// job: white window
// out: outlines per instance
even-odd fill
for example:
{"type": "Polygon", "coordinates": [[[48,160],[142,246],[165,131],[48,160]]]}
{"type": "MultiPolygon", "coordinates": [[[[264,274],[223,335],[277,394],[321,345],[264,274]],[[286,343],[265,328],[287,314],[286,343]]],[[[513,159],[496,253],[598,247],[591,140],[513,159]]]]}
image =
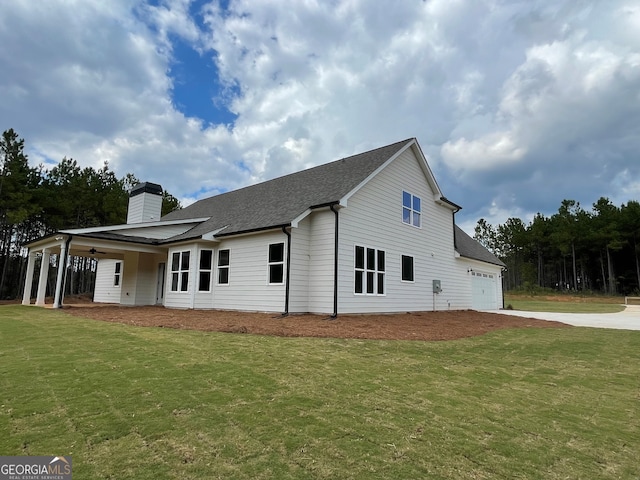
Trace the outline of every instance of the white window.
{"type": "Polygon", "coordinates": [[[414,258],[411,256],[402,255],[401,263],[402,273],[402,281],[409,282],[414,282],[414,258]]]}
{"type": "Polygon", "coordinates": [[[115,265],[114,277],[114,281],[113,285],[117,287],[118,286],[120,286],[121,278],[121,270],[122,262],[116,262],[115,265]]]}
{"type": "Polygon", "coordinates": [[[205,250],[201,250],[200,254],[199,273],[199,281],[198,290],[201,292],[209,292],[211,289],[212,260],[212,250],[207,249],[205,250]]]}
{"type": "Polygon", "coordinates": [[[282,284],[284,281],[284,243],[269,244],[268,265],[268,284],[282,284]]]}
{"type": "Polygon", "coordinates": [[[381,295],[385,295],[385,251],[362,246],[355,246],[354,263],[355,271],[354,294],[381,295]]]}
{"type": "Polygon", "coordinates": [[[177,292],[178,291],[184,292],[188,291],[189,268],[190,258],[190,251],[183,251],[181,252],[175,252],[172,254],[171,271],[171,291],[177,292]]]}
{"type": "Polygon", "coordinates": [[[411,194],[409,192],[403,191],[402,203],[403,207],[402,219],[403,223],[420,228],[421,226],[421,198],[411,194]]]}
{"type": "Polygon", "coordinates": [[[227,248],[223,250],[218,250],[218,284],[224,285],[229,284],[229,274],[230,256],[230,252],[227,248]]]}

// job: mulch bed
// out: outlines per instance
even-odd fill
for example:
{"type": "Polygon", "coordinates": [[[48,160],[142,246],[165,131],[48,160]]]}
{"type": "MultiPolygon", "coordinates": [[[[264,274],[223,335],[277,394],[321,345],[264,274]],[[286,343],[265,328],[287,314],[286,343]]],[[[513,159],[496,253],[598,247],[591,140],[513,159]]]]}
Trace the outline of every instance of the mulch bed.
{"type": "Polygon", "coordinates": [[[132,307],[93,304],[89,305],[65,305],[63,312],[76,316],[143,327],[154,327],[235,333],[242,333],[288,337],[307,337],[412,340],[428,341],[449,340],[477,336],[491,331],[508,328],[567,328],[571,326],[558,322],[467,310],[458,311],[420,312],[392,314],[340,315],[334,319],[328,316],[314,315],[291,315],[284,317],[278,314],[206,310],[180,310],[154,306],[132,307]]]}

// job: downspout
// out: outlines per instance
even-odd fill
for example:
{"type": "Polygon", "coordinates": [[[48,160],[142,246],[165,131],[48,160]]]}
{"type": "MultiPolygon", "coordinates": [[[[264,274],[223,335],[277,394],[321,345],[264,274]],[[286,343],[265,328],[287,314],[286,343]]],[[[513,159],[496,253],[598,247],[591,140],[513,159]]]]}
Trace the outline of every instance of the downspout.
{"type": "Polygon", "coordinates": [[[283,226],[282,230],[287,236],[287,265],[286,270],[285,293],[285,308],[282,317],[288,316],[289,312],[290,283],[291,247],[291,233],[287,230],[288,226],[283,226]]]}
{"type": "Polygon", "coordinates": [[[506,270],[506,268],[504,266],[501,270],[500,277],[501,275],[501,286],[502,306],[503,311],[505,309],[505,305],[504,286],[504,273],[506,270]]]}
{"type": "Polygon", "coordinates": [[[72,238],[72,235],[69,235],[65,243],[64,253],[61,257],[59,263],[59,269],[63,269],[62,275],[59,274],[61,281],[58,290],[58,282],[57,282],[53,308],[62,308],[65,287],[66,285],[66,280],[67,270],[66,266],[69,253],[69,249],[72,238]]]}
{"type": "Polygon", "coordinates": [[[452,214],[453,234],[453,239],[454,249],[457,249],[457,242],[455,232],[456,225],[455,220],[455,215],[459,210],[460,212],[460,208],[456,208],[453,212],[452,214]]]}
{"type": "Polygon", "coordinates": [[[339,218],[338,211],[333,203],[330,207],[331,211],[333,211],[335,215],[335,221],[334,244],[334,266],[333,311],[331,318],[335,319],[338,314],[338,263],[339,243],[339,239],[338,235],[339,231],[339,218]]]}

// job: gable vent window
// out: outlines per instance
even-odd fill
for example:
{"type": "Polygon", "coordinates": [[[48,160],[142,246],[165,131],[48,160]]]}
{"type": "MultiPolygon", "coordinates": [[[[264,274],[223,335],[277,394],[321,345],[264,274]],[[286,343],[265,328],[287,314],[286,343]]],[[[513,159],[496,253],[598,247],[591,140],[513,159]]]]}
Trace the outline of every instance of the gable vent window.
{"type": "Polygon", "coordinates": [[[402,202],[403,203],[402,216],[403,223],[416,227],[421,228],[421,198],[411,194],[409,192],[403,191],[403,195],[402,202]]]}
{"type": "Polygon", "coordinates": [[[269,244],[268,265],[268,284],[280,284],[284,283],[284,243],[269,244]]]}
{"type": "Polygon", "coordinates": [[[114,286],[120,286],[121,278],[121,270],[122,262],[116,262],[115,264],[114,279],[114,286]]]}
{"type": "Polygon", "coordinates": [[[212,250],[201,250],[200,254],[199,275],[199,280],[198,291],[203,292],[209,292],[211,285],[212,261],[212,250]]]}
{"type": "Polygon", "coordinates": [[[223,250],[218,250],[218,284],[225,285],[229,284],[229,278],[230,252],[227,248],[223,250]]]}
{"type": "Polygon", "coordinates": [[[355,275],[354,294],[377,295],[385,295],[385,251],[361,246],[355,246],[355,275]]]}
{"type": "Polygon", "coordinates": [[[172,254],[171,271],[171,291],[178,292],[176,291],[184,292],[188,291],[189,268],[190,258],[190,251],[184,251],[182,252],[175,252],[172,254]]]}

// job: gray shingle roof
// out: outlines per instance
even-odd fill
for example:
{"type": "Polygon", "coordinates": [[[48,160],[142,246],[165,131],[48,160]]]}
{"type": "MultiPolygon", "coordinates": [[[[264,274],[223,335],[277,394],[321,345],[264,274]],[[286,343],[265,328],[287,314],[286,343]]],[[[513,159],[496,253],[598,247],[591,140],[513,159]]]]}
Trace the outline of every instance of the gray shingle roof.
{"type": "Polygon", "coordinates": [[[506,265],[497,257],[476,240],[471,237],[456,225],[455,226],[455,235],[456,249],[461,256],[505,267],[506,265]]]}
{"type": "Polygon", "coordinates": [[[335,203],[356,187],[378,168],[414,139],[408,139],[393,144],[285,176],[201,200],[183,209],[172,212],[162,218],[162,220],[177,220],[204,217],[212,217],[207,221],[202,223],[184,234],[171,238],[171,242],[199,237],[204,234],[226,227],[219,235],[228,235],[288,225],[297,217],[310,208],[335,203]]]}
{"type": "MultiPolygon", "coordinates": [[[[125,235],[114,232],[87,232],[80,236],[153,245],[157,245],[198,238],[205,234],[222,229],[218,236],[229,235],[290,225],[292,221],[308,209],[337,203],[392,157],[416,139],[411,138],[393,144],[261,183],[201,200],[185,208],[165,215],[161,220],[170,221],[209,218],[184,233],[164,240],[125,235]]],[[[456,249],[461,256],[501,266],[506,265],[478,242],[468,235],[456,225],[454,230],[456,249]]],[[[151,188],[162,189],[158,184],[142,184],[151,188]]],[[[442,197],[443,201],[459,208],[456,204],[442,197]]]]}
{"type": "MultiPolygon", "coordinates": [[[[377,169],[415,139],[408,139],[393,144],[278,178],[201,200],[183,209],[172,212],[161,218],[168,221],[207,217],[211,218],[186,232],[158,243],[171,243],[200,237],[204,234],[222,229],[218,236],[229,235],[290,225],[293,220],[308,209],[336,203],[355,188],[377,169]]],[[[455,225],[456,249],[461,256],[505,267],[503,262],[455,225]]]]}

